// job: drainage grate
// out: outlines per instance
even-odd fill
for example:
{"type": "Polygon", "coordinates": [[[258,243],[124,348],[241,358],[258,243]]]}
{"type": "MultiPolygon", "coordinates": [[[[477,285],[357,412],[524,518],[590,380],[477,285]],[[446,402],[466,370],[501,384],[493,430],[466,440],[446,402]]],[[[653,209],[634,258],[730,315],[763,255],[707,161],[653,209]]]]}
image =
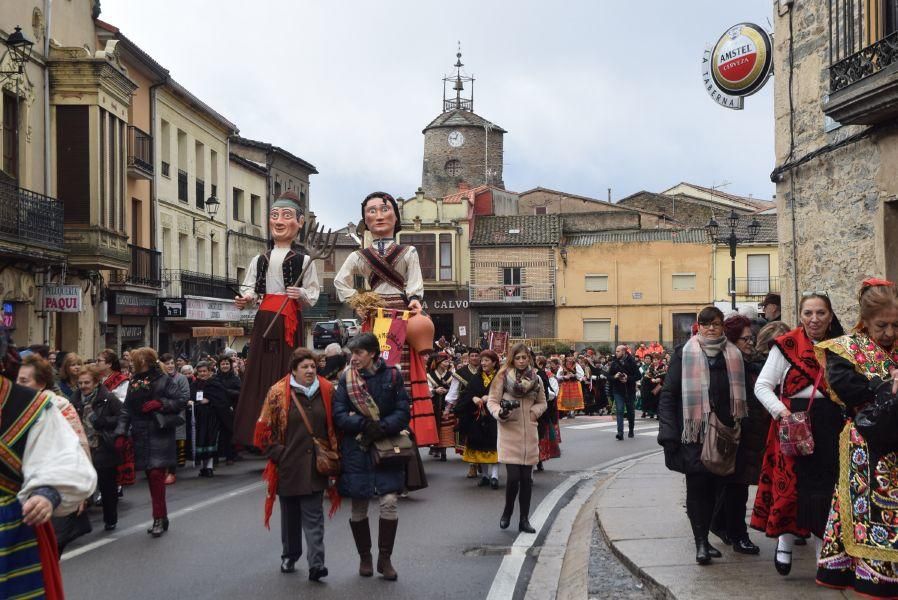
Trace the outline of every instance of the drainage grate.
{"type": "MultiPolygon", "coordinates": [[[[508,546],[488,546],[481,546],[468,548],[463,551],[463,556],[469,557],[488,556],[502,556],[510,554],[512,548],[508,546]]],[[[542,546],[532,546],[525,551],[527,556],[535,557],[539,555],[542,546]]]]}

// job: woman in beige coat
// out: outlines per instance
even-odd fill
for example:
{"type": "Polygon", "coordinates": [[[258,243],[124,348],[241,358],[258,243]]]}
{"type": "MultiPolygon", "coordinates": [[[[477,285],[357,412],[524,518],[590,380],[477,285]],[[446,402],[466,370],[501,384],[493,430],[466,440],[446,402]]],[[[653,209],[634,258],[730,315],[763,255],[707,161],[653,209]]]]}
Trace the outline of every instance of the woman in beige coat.
{"type": "Polygon", "coordinates": [[[520,343],[512,347],[504,364],[491,384],[487,407],[498,423],[498,460],[507,466],[507,479],[505,505],[500,521],[500,529],[508,528],[519,490],[519,532],[535,533],[535,529],[529,524],[529,512],[532,490],[532,468],[539,460],[537,421],[547,407],[544,388],[538,375],[532,366],[530,353],[524,344],[520,343]]]}

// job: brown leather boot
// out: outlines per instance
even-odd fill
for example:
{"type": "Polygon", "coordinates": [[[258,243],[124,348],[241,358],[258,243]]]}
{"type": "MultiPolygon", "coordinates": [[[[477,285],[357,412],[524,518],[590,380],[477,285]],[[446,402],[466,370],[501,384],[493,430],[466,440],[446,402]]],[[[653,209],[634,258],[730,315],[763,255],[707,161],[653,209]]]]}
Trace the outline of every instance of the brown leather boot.
{"type": "Polygon", "coordinates": [[[369,518],[361,521],[354,521],[350,520],[350,525],[353,536],[360,558],[359,575],[365,577],[369,577],[373,576],[373,560],[371,552],[371,537],[369,523],[369,518]]]}
{"type": "Polygon", "coordinates": [[[391,520],[379,519],[379,530],[378,545],[379,551],[377,565],[377,570],[386,580],[393,581],[397,579],[398,575],[391,563],[391,558],[398,524],[398,520],[391,520]]]}

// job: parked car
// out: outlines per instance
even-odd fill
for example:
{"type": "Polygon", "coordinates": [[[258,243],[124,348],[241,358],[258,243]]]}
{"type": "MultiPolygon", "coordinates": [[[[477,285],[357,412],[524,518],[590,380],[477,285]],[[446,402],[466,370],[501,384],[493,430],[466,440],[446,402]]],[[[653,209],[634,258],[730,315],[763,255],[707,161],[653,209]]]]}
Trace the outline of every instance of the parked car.
{"type": "Polygon", "coordinates": [[[361,327],[359,324],[357,319],[342,319],[342,321],[347,330],[347,336],[351,339],[357,336],[361,331],[361,327]]]}
{"type": "Polygon", "coordinates": [[[324,348],[331,343],[338,343],[342,347],[347,343],[349,338],[346,327],[341,320],[326,321],[317,322],[313,329],[313,347],[316,349],[324,348]]]}

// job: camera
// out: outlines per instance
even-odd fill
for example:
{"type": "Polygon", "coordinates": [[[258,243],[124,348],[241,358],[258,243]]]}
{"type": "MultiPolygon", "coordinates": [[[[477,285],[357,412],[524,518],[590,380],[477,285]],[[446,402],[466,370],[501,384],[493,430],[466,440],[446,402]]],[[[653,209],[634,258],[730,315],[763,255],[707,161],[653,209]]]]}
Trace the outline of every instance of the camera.
{"type": "Polygon", "coordinates": [[[520,400],[512,400],[502,399],[499,404],[502,412],[507,413],[511,411],[520,407],[520,400]]]}

